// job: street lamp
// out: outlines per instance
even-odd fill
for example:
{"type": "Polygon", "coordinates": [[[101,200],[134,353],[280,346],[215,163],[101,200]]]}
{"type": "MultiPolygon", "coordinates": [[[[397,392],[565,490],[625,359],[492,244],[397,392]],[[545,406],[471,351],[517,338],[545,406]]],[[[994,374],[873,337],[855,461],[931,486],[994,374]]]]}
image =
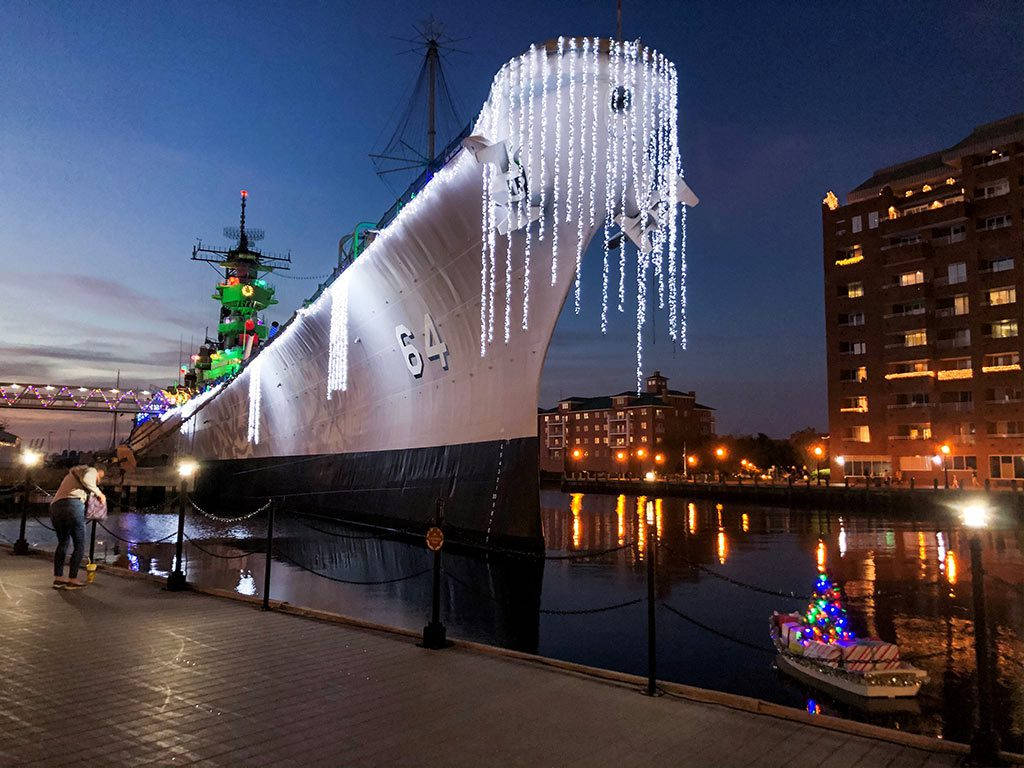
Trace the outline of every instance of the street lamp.
{"type": "Polygon", "coordinates": [[[951,447],[947,444],[942,444],[940,447],[940,452],[943,458],[944,480],[944,486],[947,490],[949,487],[949,457],[951,453],[951,447]]]}
{"type": "Polygon", "coordinates": [[[813,453],[816,460],[816,483],[819,487],[821,484],[821,460],[824,454],[823,448],[819,445],[813,448],[813,453]]]}
{"type": "Polygon", "coordinates": [[[977,765],[1000,765],[998,736],[995,730],[992,693],[992,672],[987,642],[987,627],[981,542],[980,533],[987,527],[989,516],[987,508],[982,503],[971,503],[961,508],[961,518],[964,526],[970,530],[971,574],[972,587],[977,690],[976,720],[971,743],[971,754],[977,765]]]}
{"type": "Polygon", "coordinates": [[[716,458],[719,462],[719,477],[720,483],[724,478],[724,477],[721,466],[722,459],[723,461],[727,454],[726,448],[720,446],[715,449],[715,454],[716,458]]]}
{"type": "Polygon", "coordinates": [[[27,516],[32,484],[31,475],[32,468],[40,463],[43,457],[41,453],[27,448],[20,453],[19,460],[25,468],[25,474],[22,498],[22,506],[18,540],[14,542],[12,552],[17,555],[28,555],[29,547],[26,537],[27,516]]]}
{"type": "Polygon", "coordinates": [[[628,458],[628,451],[620,449],[615,452],[615,459],[620,465],[626,462],[628,458]]]}

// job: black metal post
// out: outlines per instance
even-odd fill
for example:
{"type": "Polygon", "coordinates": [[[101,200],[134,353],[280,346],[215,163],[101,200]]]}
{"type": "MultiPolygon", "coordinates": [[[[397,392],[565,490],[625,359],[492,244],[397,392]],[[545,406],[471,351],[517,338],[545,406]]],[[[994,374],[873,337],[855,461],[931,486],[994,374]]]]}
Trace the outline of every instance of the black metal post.
{"type": "Polygon", "coordinates": [[[818,460],[816,466],[816,485],[821,487],[821,462],[822,461],[818,460]]]}
{"type": "Polygon", "coordinates": [[[993,722],[993,694],[992,690],[993,674],[988,646],[988,636],[984,586],[984,574],[980,536],[974,533],[970,540],[972,589],[977,689],[976,721],[971,743],[971,755],[977,765],[999,765],[999,740],[993,722]]]}
{"type": "Polygon", "coordinates": [[[945,458],[943,458],[944,480],[944,488],[948,490],[949,488],[949,473],[948,460],[945,458]]]}
{"type": "Polygon", "coordinates": [[[96,528],[98,520],[92,520],[90,539],[89,554],[89,562],[94,564],[95,560],[96,528]]]}
{"type": "Polygon", "coordinates": [[[26,537],[26,529],[30,490],[31,486],[31,473],[26,471],[24,490],[22,497],[19,537],[13,544],[12,553],[16,555],[25,555],[29,554],[29,546],[26,537]]]}
{"type": "Polygon", "coordinates": [[[186,579],[182,569],[184,528],[187,499],[186,495],[187,487],[187,479],[183,479],[180,488],[178,525],[176,543],[175,565],[173,570],[168,576],[166,588],[170,591],[181,591],[187,589],[186,579]]]}
{"type": "Polygon", "coordinates": [[[656,586],[657,538],[653,517],[653,502],[648,501],[648,508],[652,510],[648,516],[646,549],[647,555],[647,601],[648,677],[646,694],[650,696],[657,695],[656,676],[656,614],[655,610],[656,586]]]}
{"type": "Polygon", "coordinates": [[[269,606],[271,582],[271,572],[273,541],[274,505],[273,500],[271,500],[267,510],[267,523],[266,546],[264,589],[263,591],[262,610],[270,610],[269,606]]]}
{"type": "MultiPolygon", "coordinates": [[[[429,649],[442,649],[447,647],[446,628],[441,622],[440,613],[442,565],[442,546],[438,546],[433,552],[431,619],[429,624],[425,626],[423,633],[423,647],[429,649]]],[[[435,527],[443,531],[444,503],[444,498],[438,498],[435,511],[435,527]]]]}

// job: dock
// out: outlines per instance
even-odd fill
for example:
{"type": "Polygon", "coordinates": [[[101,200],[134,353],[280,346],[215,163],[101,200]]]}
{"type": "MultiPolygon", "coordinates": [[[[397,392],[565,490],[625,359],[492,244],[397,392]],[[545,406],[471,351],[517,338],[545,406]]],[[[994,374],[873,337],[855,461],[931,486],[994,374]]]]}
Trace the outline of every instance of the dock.
{"type": "Polygon", "coordinates": [[[446,650],[424,650],[410,633],[366,626],[338,617],[301,615],[285,606],[263,613],[256,603],[195,592],[168,593],[153,578],[101,569],[95,583],[76,591],[52,590],[49,563],[40,557],[15,557],[0,549],[0,672],[4,704],[0,709],[0,766],[118,765],[277,766],[651,766],[791,766],[794,761],[837,768],[879,766],[914,768],[959,765],[966,746],[821,716],[741,697],[664,683],[662,696],[648,697],[636,678],[459,641],[446,650]]]}

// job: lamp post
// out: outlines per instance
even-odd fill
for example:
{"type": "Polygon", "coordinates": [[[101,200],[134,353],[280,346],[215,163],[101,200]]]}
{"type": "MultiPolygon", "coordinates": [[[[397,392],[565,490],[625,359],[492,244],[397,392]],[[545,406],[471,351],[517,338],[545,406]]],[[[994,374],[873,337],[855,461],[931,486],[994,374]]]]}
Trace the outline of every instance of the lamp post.
{"type": "Polygon", "coordinates": [[[189,459],[185,459],[178,464],[177,471],[181,479],[180,490],[178,526],[177,532],[174,569],[168,576],[166,588],[170,591],[180,591],[187,588],[186,579],[182,569],[184,526],[187,500],[188,480],[194,476],[200,467],[196,461],[189,459]]]}
{"type": "Polygon", "coordinates": [[[640,477],[647,477],[644,468],[644,461],[647,457],[648,453],[646,449],[641,447],[636,450],[635,454],[637,461],[637,472],[640,477]]]}
{"type": "Polygon", "coordinates": [[[659,469],[664,466],[666,461],[666,457],[664,453],[658,452],[653,455],[655,466],[655,470],[659,469]]]}
{"type": "Polygon", "coordinates": [[[575,473],[576,469],[575,463],[581,459],[583,455],[583,452],[578,446],[571,451],[571,457],[573,461],[573,470],[575,473]]]}
{"type": "Polygon", "coordinates": [[[949,458],[951,451],[949,444],[942,444],[940,447],[940,452],[942,456],[944,475],[944,488],[949,490],[949,458]]]}
{"type": "MultiPolygon", "coordinates": [[[[617,449],[615,453],[615,460],[621,465],[627,461],[628,457],[628,452],[623,449],[617,449]]],[[[621,475],[621,469],[620,472],[621,475]]]]}
{"type": "Polygon", "coordinates": [[[29,449],[22,452],[19,458],[25,469],[24,489],[22,499],[22,505],[18,539],[13,544],[12,552],[16,555],[26,555],[30,552],[26,536],[27,515],[31,490],[31,472],[33,467],[40,463],[42,459],[42,453],[29,449]]]}
{"type": "Polygon", "coordinates": [[[819,487],[821,484],[821,460],[824,454],[824,450],[820,445],[813,447],[813,451],[816,461],[816,483],[819,487]]]}
{"type": "Polygon", "coordinates": [[[988,525],[988,510],[980,502],[965,506],[961,511],[962,522],[970,531],[971,576],[972,588],[977,690],[976,718],[971,743],[971,755],[977,765],[1000,765],[999,742],[993,721],[993,698],[992,694],[993,676],[988,649],[987,623],[984,586],[984,575],[980,533],[988,525]]]}
{"type": "Polygon", "coordinates": [[[722,469],[722,462],[725,458],[727,454],[726,449],[720,446],[715,449],[715,456],[718,461],[719,480],[722,481],[724,476],[722,469]]]}

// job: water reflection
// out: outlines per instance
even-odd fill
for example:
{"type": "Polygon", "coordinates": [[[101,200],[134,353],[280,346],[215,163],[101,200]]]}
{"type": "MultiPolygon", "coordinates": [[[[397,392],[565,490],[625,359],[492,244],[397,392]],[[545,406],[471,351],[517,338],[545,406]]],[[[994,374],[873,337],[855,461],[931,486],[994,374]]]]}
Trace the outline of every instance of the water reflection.
{"type": "MultiPolygon", "coordinates": [[[[974,694],[970,579],[968,534],[959,528],[874,514],[824,512],[653,498],[653,537],[660,543],[657,564],[658,598],[729,636],[770,649],[766,625],[771,610],[800,610],[807,602],[763,595],[709,576],[694,564],[739,581],[782,592],[808,595],[820,563],[842,587],[851,627],[859,635],[897,642],[905,656],[941,654],[918,662],[932,678],[909,711],[871,711],[829,698],[774,672],[770,653],[756,653],[659,612],[659,674],[664,678],[962,741],[969,740],[974,694]]],[[[591,616],[542,615],[541,608],[576,608],[624,602],[643,596],[648,527],[645,497],[541,494],[543,533],[550,554],[624,548],[579,560],[553,560],[447,551],[443,609],[449,634],[597,666],[643,674],[646,662],[643,605],[591,616]]],[[[1024,748],[1024,530],[1007,523],[982,535],[985,563],[993,578],[986,586],[998,664],[998,726],[1008,750],[1024,748]]],[[[430,562],[421,546],[369,536],[364,531],[325,524],[325,529],[350,538],[322,534],[286,517],[279,522],[278,552],[314,571],[340,580],[386,580],[424,568],[430,562]]],[[[373,586],[336,583],[282,560],[274,563],[272,598],[414,630],[421,629],[429,613],[430,577],[373,586]]],[[[264,568],[262,521],[222,528],[190,517],[185,531],[217,558],[186,544],[184,564],[189,580],[254,596],[262,593],[264,568]]],[[[125,567],[165,575],[173,567],[174,541],[130,546],[101,531],[96,552],[125,567]]],[[[121,538],[156,540],[176,530],[174,515],[113,515],[106,525],[121,538]]],[[[29,542],[52,548],[52,533],[29,521],[29,542]]],[[[0,520],[0,533],[14,538],[18,520],[0,520]]]]}

